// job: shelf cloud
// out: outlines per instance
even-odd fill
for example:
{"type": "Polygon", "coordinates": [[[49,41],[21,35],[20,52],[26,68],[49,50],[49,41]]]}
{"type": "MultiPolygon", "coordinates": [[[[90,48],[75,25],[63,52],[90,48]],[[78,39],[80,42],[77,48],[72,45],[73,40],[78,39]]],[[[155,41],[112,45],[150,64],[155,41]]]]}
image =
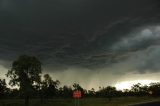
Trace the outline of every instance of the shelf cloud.
{"type": "MultiPolygon", "coordinates": [[[[22,54],[35,55],[42,61],[44,69],[44,73],[47,72],[52,73],[54,78],[55,76],[58,80],[58,75],[61,80],[61,76],[64,72],[73,73],[80,73],[82,69],[84,73],[89,74],[89,77],[82,74],[80,78],[83,76],[87,79],[93,80],[92,77],[99,73],[111,74],[120,76],[125,73],[125,74],[134,72],[143,74],[159,72],[160,67],[158,66],[160,54],[159,56],[160,49],[159,45],[160,35],[160,12],[159,14],[160,4],[159,0],[109,0],[66,0],[26,0],[17,0],[13,1],[7,0],[1,0],[0,3],[0,62],[3,68],[9,69],[12,61],[22,54]]],[[[70,80],[68,77],[62,81],[70,80]]],[[[98,79],[100,76],[95,77],[98,79]]]]}

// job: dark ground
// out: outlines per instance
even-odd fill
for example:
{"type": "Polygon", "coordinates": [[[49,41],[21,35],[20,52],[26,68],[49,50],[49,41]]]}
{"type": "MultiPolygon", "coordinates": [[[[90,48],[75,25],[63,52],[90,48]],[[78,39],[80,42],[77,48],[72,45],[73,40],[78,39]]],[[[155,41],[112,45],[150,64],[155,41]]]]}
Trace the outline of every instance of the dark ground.
{"type": "Polygon", "coordinates": [[[160,106],[160,101],[156,102],[153,102],[147,103],[136,105],[131,105],[134,106],[160,106]]]}

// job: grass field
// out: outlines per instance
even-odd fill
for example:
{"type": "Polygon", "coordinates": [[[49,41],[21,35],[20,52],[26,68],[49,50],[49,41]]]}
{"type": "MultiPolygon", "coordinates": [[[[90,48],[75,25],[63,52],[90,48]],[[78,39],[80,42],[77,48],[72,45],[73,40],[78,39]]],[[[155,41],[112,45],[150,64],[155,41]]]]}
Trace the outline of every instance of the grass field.
{"type": "MultiPolygon", "coordinates": [[[[160,100],[160,98],[143,97],[124,97],[122,98],[115,98],[111,101],[109,103],[108,99],[100,98],[89,98],[81,99],[80,101],[80,105],[78,106],[126,106],[132,104],[142,103],[144,102],[155,101],[160,100]]],[[[54,99],[44,100],[46,101],[42,104],[41,105],[40,100],[35,99],[31,99],[33,100],[30,100],[30,106],[75,106],[75,101],[72,99],[54,99]]],[[[23,106],[24,100],[21,100],[14,99],[10,100],[0,100],[0,106],[23,106]]]]}

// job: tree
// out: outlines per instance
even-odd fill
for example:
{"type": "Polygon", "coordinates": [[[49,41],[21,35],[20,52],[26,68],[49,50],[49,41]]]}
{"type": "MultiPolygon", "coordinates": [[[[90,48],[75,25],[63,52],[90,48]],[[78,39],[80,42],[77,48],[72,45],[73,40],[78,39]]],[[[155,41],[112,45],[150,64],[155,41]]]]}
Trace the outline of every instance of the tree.
{"type": "Polygon", "coordinates": [[[62,93],[62,97],[65,98],[71,98],[72,96],[72,92],[73,92],[72,88],[65,85],[64,87],[63,85],[62,92],[60,88],[60,90],[62,93]]]}
{"type": "Polygon", "coordinates": [[[87,94],[89,95],[87,96],[94,97],[96,93],[94,88],[90,89],[92,90],[88,90],[87,94]]]}
{"type": "Polygon", "coordinates": [[[7,89],[5,79],[1,80],[3,79],[0,79],[0,98],[4,97],[7,89]]]}
{"type": "Polygon", "coordinates": [[[140,90],[141,84],[140,83],[136,83],[138,84],[134,84],[131,88],[131,92],[132,91],[136,93],[138,93],[140,90]]]}
{"type": "Polygon", "coordinates": [[[112,98],[117,96],[121,96],[120,95],[119,93],[121,92],[118,93],[118,92],[115,87],[109,86],[105,87],[104,89],[104,87],[100,89],[100,90],[96,92],[96,95],[99,97],[104,97],[108,98],[108,99],[110,102],[112,98]]]}
{"type": "Polygon", "coordinates": [[[143,86],[142,84],[138,83],[136,84],[131,87],[131,91],[133,94],[134,95],[139,96],[143,96],[148,95],[149,90],[148,92],[148,86],[146,85],[143,86]]]}
{"type": "Polygon", "coordinates": [[[58,93],[58,87],[60,83],[60,81],[56,80],[57,81],[53,81],[49,74],[45,74],[43,77],[44,77],[44,80],[42,82],[42,91],[44,96],[45,94],[45,97],[49,97],[50,98],[57,95],[58,93]]]}
{"type": "Polygon", "coordinates": [[[116,88],[111,86],[109,86],[104,89],[105,91],[105,93],[107,97],[109,100],[110,102],[111,100],[115,95],[116,97],[116,88]]]}
{"type": "Polygon", "coordinates": [[[30,95],[33,90],[33,86],[36,84],[38,84],[40,80],[41,68],[41,63],[36,57],[32,56],[31,56],[24,55],[20,56],[17,60],[13,61],[12,65],[11,70],[10,69],[6,75],[10,78],[10,80],[9,84],[12,86],[18,86],[21,93],[24,95],[25,99],[25,105],[28,106],[29,104],[29,99],[30,95]]]}
{"type": "Polygon", "coordinates": [[[149,91],[151,91],[153,96],[160,96],[160,83],[151,83],[149,87],[149,91]]]}

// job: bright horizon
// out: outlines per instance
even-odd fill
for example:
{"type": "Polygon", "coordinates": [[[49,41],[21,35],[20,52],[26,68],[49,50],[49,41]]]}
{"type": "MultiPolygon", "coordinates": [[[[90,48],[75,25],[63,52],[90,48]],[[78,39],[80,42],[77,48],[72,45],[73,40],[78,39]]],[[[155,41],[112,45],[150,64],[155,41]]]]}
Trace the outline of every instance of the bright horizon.
{"type": "MultiPolygon", "coordinates": [[[[54,80],[59,80],[61,83],[61,87],[65,85],[70,86],[72,86],[73,83],[78,83],[85,89],[89,90],[93,88],[97,91],[98,89],[99,91],[99,87],[103,87],[112,86],[117,88],[117,90],[131,89],[131,86],[135,85],[133,84],[141,83],[143,85],[150,85],[148,84],[153,83],[160,82],[158,78],[159,78],[160,73],[146,74],[144,76],[136,74],[131,73],[131,74],[124,75],[121,77],[118,76],[117,80],[110,79],[110,77],[113,77],[110,74],[106,73],[102,73],[98,75],[96,74],[86,81],[81,80],[83,76],[84,77],[86,78],[85,73],[81,72],[82,73],[75,73],[73,74],[72,70],[71,72],[67,70],[66,72],[60,73],[48,73],[52,78],[54,80]],[[69,80],[67,79],[69,78],[71,79],[69,75],[71,74],[72,73],[72,80],[69,80]],[[103,76],[102,75],[106,76],[108,74],[108,77],[102,77],[102,79],[98,76],[103,76]],[[144,77],[144,79],[139,79],[141,78],[139,77],[144,77]],[[76,75],[80,75],[78,76],[76,78],[76,75]],[[77,81],[75,80],[73,80],[73,79],[77,79],[77,81]],[[146,78],[151,78],[149,79],[145,79],[146,78]],[[150,77],[153,76],[155,77],[150,77]],[[131,77],[132,75],[132,79],[131,77]],[[64,75],[66,76],[63,76],[64,75]],[[136,80],[137,79],[139,80],[136,80]]],[[[0,69],[4,71],[1,74],[0,78],[5,79],[8,84],[9,78],[8,77],[7,79],[5,75],[8,69],[1,67],[0,69]]],[[[42,75],[46,74],[47,73],[42,73],[42,75]]],[[[14,88],[18,88],[16,87],[11,87],[14,88]]]]}
{"type": "Polygon", "coordinates": [[[149,86],[150,83],[156,83],[160,81],[152,80],[135,80],[133,81],[125,81],[115,84],[115,86],[117,89],[118,90],[123,90],[127,89],[130,90],[133,85],[136,84],[140,83],[141,85],[145,85],[149,86]]]}

